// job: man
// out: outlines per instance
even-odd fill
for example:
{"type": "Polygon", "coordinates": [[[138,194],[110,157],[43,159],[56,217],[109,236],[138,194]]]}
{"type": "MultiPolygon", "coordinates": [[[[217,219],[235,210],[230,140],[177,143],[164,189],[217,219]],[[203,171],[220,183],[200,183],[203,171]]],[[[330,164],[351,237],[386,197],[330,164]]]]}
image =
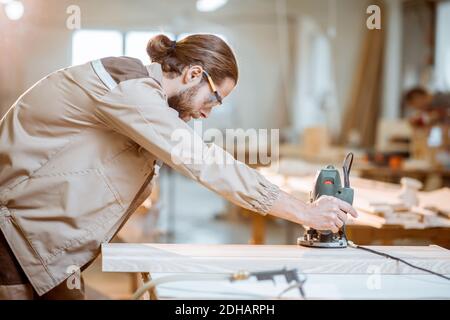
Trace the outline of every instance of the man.
{"type": "Polygon", "coordinates": [[[437,124],[450,124],[450,93],[437,92],[433,94],[421,87],[417,87],[407,91],[404,98],[406,106],[411,109],[412,113],[409,118],[410,121],[413,126],[431,126],[437,124]]]}
{"type": "Polygon", "coordinates": [[[307,204],[283,192],[256,171],[235,160],[227,153],[215,145],[205,145],[185,122],[193,118],[205,118],[235,88],[238,78],[238,68],[233,52],[220,38],[210,35],[192,35],[176,43],[161,34],[151,39],[146,49],[153,63],[146,67],[137,59],[122,57],[110,57],[55,72],[41,80],[18,99],[0,122],[0,226],[2,233],[1,250],[0,297],[7,298],[83,299],[83,290],[73,290],[65,281],[76,268],[84,269],[98,254],[102,243],[110,241],[134,211],[151,192],[151,181],[160,160],[238,205],[263,214],[269,214],[320,229],[338,230],[346,222],[346,212],[356,217],[356,211],[348,204],[332,197],[324,197],[312,204],[307,204]],[[182,145],[180,154],[172,151],[180,147],[179,141],[170,137],[176,130],[185,132],[193,143],[202,146],[201,150],[182,145]]]}

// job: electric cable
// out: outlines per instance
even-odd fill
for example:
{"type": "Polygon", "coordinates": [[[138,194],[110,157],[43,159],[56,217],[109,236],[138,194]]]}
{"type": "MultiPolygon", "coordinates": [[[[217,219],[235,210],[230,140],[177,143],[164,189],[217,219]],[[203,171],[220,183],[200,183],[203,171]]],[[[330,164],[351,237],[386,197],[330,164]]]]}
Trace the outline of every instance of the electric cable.
{"type": "MultiPolygon", "coordinates": [[[[139,299],[145,292],[154,288],[158,285],[168,282],[185,281],[202,281],[225,280],[241,280],[241,279],[235,278],[234,274],[208,274],[188,275],[185,274],[181,275],[172,275],[166,276],[149,281],[144,284],[133,294],[132,299],[135,300],[139,299]]],[[[242,280],[245,279],[243,276],[242,280]]]]}
{"type": "Polygon", "coordinates": [[[437,276],[450,281],[450,277],[445,276],[445,275],[425,268],[417,266],[408,262],[403,259],[396,257],[386,253],[369,248],[355,244],[351,241],[348,241],[348,245],[353,248],[361,249],[374,254],[382,256],[386,258],[395,260],[403,263],[407,265],[412,268],[426,272],[437,276]]]}

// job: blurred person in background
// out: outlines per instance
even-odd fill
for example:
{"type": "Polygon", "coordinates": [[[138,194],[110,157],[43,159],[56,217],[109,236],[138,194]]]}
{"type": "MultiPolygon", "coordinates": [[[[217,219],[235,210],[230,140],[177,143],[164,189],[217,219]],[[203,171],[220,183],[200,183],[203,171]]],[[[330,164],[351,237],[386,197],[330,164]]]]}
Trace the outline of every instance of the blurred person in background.
{"type": "Polygon", "coordinates": [[[408,118],[411,124],[418,127],[429,126],[441,124],[450,124],[450,92],[440,92],[432,93],[422,87],[416,87],[407,91],[404,98],[405,104],[410,114],[408,118]]]}

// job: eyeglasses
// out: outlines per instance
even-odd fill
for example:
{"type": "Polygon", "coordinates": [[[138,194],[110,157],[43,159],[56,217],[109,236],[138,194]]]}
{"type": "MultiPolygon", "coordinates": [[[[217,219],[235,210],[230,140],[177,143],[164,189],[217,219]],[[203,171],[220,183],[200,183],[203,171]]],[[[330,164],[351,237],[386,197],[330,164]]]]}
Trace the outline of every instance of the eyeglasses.
{"type": "Polygon", "coordinates": [[[203,71],[203,75],[205,76],[208,81],[211,88],[215,96],[217,101],[218,101],[221,106],[222,103],[222,98],[220,94],[219,94],[213,81],[209,74],[205,71],[203,71]]]}

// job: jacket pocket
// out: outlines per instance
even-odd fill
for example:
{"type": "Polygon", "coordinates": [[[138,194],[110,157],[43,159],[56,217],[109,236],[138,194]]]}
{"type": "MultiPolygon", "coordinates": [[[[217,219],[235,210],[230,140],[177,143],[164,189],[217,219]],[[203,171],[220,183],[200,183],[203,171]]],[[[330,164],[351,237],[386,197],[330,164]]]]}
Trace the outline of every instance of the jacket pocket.
{"type": "MultiPolygon", "coordinates": [[[[109,184],[113,189],[117,191],[119,200],[124,208],[128,208],[133,201],[146,180],[148,180],[149,175],[153,175],[153,171],[155,159],[151,154],[144,150],[140,151],[137,145],[125,150],[109,161],[103,164],[103,169],[109,184]]],[[[148,196],[151,191],[151,185],[150,183],[146,189],[145,194],[148,196]]]]}
{"type": "Polygon", "coordinates": [[[73,172],[49,174],[42,176],[33,176],[19,186],[20,190],[14,190],[14,199],[8,205],[11,211],[14,222],[19,226],[31,245],[46,265],[54,259],[65,252],[76,252],[97,250],[106,235],[124,211],[118,200],[116,193],[107,182],[104,173],[99,169],[89,169],[73,172]]]}

